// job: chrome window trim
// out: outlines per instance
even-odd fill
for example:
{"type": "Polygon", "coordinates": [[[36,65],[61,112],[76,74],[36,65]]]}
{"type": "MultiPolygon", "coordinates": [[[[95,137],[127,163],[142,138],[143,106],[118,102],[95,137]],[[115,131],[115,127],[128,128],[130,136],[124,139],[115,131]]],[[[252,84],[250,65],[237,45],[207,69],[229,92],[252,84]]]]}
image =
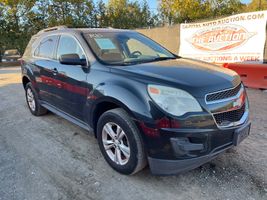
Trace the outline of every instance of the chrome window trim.
{"type": "MultiPolygon", "coordinates": [[[[32,57],[35,58],[45,60],[51,60],[56,61],[56,59],[54,58],[44,57],[35,55],[36,48],[37,49],[40,45],[41,41],[45,38],[49,37],[50,36],[61,36],[58,34],[50,34],[48,35],[47,35],[43,37],[41,37],[37,39],[39,41],[36,41],[37,44],[35,48],[33,48],[32,53],[32,57]]],[[[56,45],[56,50],[57,48],[58,42],[57,40],[56,45]]]]}
{"type": "MultiPolygon", "coordinates": [[[[87,56],[83,48],[77,38],[71,34],[67,33],[60,33],[59,34],[58,33],[59,37],[58,43],[56,51],[56,56],[57,58],[57,54],[60,41],[61,36],[64,36],[62,35],[67,36],[68,36],[74,39],[77,43],[81,49],[85,57],[86,61],[87,64],[89,60],[88,61],[87,56]]],[[[55,59],[58,60],[58,58],[55,59]]]]}
{"type": "Polygon", "coordinates": [[[38,43],[36,47],[32,50],[32,55],[33,55],[32,57],[34,58],[46,60],[51,60],[60,62],[59,61],[57,58],[50,58],[35,56],[34,54],[36,50],[39,46],[41,41],[45,38],[51,36],[58,36],[59,38],[57,42],[55,52],[56,50],[56,55],[57,57],[58,46],[60,41],[60,37],[63,35],[66,35],[70,37],[74,38],[74,39],[78,44],[79,46],[82,50],[85,56],[86,61],[87,65],[89,64],[89,60],[86,53],[85,53],[84,49],[81,45],[78,39],[73,35],[69,33],[53,33],[49,34],[43,37],[40,37],[40,39],[38,39],[37,43],[38,43]]]}

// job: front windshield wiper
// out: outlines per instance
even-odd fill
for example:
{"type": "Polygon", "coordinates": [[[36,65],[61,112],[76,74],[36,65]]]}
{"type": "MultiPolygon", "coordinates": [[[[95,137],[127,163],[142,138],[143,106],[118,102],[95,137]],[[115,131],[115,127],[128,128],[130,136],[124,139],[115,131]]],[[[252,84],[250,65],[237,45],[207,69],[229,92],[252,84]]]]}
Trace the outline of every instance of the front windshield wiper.
{"type": "Polygon", "coordinates": [[[126,61],[124,62],[116,62],[110,63],[110,65],[114,65],[117,66],[115,65],[123,66],[134,65],[139,64],[144,62],[136,61],[126,61]]]}
{"type": "Polygon", "coordinates": [[[151,60],[149,61],[160,61],[172,59],[176,59],[176,57],[157,57],[151,60]]]}
{"type": "Polygon", "coordinates": [[[176,57],[156,57],[156,58],[144,60],[140,60],[128,61],[117,63],[112,63],[113,65],[117,65],[124,66],[133,65],[145,63],[160,61],[172,59],[176,59],[176,57]]]}

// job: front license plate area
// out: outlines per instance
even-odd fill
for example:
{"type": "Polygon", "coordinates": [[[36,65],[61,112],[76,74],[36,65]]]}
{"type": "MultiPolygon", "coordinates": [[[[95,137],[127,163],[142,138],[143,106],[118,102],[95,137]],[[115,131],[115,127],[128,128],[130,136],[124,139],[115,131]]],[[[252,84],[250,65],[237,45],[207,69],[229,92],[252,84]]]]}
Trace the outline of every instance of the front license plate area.
{"type": "Polygon", "coordinates": [[[236,147],[238,145],[246,138],[247,138],[250,132],[250,128],[251,124],[250,123],[245,127],[240,128],[236,130],[235,131],[234,136],[233,143],[236,147]]]}

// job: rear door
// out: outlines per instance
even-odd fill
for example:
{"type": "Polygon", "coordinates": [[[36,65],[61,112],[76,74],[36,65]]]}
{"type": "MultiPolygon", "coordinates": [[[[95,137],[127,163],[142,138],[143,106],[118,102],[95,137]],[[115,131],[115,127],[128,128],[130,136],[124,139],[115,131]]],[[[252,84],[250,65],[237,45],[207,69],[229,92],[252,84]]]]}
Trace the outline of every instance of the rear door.
{"type": "Polygon", "coordinates": [[[55,94],[56,96],[56,88],[58,83],[57,82],[55,78],[56,74],[55,70],[58,64],[58,63],[55,56],[56,48],[58,40],[58,36],[56,35],[50,35],[52,36],[47,36],[41,39],[41,40],[34,52],[34,60],[33,64],[35,69],[35,75],[37,84],[39,91],[39,98],[42,100],[47,102],[52,105],[56,105],[54,99],[55,94]]]}
{"type": "MultiPolygon", "coordinates": [[[[61,64],[58,60],[58,66],[57,68],[58,72],[57,77],[57,81],[61,84],[60,87],[57,87],[57,92],[56,101],[61,110],[81,120],[84,120],[83,112],[87,97],[88,91],[89,93],[86,79],[88,71],[88,68],[83,67],[80,65],[69,65],[61,64]]],[[[83,49],[80,43],[76,37],[72,35],[68,34],[62,34],[59,39],[57,51],[57,61],[61,55],[68,54],[76,54],[82,59],[87,59],[83,49]]]]}

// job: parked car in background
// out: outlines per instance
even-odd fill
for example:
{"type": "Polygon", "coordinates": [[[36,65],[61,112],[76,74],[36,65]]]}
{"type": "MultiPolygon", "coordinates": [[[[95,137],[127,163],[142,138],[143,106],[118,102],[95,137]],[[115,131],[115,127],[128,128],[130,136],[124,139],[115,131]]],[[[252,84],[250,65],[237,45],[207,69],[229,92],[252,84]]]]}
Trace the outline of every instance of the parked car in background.
{"type": "Polygon", "coordinates": [[[2,56],[2,57],[1,61],[4,66],[8,65],[8,66],[12,65],[13,66],[17,66],[21,63],[19,63],[19,58],[20,60],[21,56],[18,50],[16,49],[9,49],[11,50],[6,50],[2,56]]]}
{"type": "Polygon", "coordinates": [[[73,29],[61,27],[54,27],[42,31],[32,37],[21,60],[22,80],[29,109],[32,114],[37,116],[45,114],[49,110],[86,129],[95,134],[101,151],[108,164],[117,171],[124,174],[133,174],[145,167],[147,162],[153,174],[174,174],[195,168],[209,161],[227,149],[237,145],[248,136],[250,130],[249,107],[246,91],[239,76],[233,71],[203,62],[179,57],[145,36],[134,31],[113,29],[73,29]]]}

